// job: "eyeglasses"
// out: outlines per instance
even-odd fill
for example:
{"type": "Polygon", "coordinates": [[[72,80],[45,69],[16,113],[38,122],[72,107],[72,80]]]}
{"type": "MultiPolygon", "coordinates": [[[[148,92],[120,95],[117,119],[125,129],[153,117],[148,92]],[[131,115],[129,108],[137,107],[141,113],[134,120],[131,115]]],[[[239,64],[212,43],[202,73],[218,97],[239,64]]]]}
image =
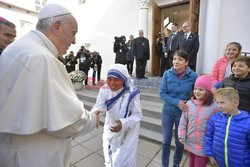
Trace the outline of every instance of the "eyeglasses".
{"type": "Polygon", "coordinates": [[[187,28],[189,26],[184,26],[181,28],[187,28]]]}

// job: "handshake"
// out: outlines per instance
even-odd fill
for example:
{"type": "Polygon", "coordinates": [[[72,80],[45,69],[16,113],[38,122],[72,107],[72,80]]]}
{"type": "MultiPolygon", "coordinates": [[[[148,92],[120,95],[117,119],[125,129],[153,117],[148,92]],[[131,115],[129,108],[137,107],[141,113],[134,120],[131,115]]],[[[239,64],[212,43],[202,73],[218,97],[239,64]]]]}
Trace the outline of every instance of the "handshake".
{"type": "MultiPolygon", "coordinates": [[[[117,133],[118,132],[122,129],[122,122],[119,120],[114,121],[114,124],[111,126],[110,131],[113,132],[117,133]]],[[[92,113],[96,116],[96,128],[98,128],[100,123],[100,118],[99,114],[105,112],[103,111],[97,110],[92,113]]]]}

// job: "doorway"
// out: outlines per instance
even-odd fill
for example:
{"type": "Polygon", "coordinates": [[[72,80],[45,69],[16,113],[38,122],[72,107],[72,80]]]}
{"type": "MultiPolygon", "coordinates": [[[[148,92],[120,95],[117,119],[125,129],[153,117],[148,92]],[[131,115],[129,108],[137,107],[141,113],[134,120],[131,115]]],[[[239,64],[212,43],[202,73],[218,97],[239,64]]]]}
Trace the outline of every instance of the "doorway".
{"type": "Polygon", "coordinates": [[[167,38],[171,33],[171,26],[167,26],[167,28],[164,27],[164,21],[168,16],[169,22],[170,23],[177,23],[179,26],[179,30],[183,29],[182,28],[182,24],[189,19],[192,23],[192,31],[194,32],[198,32],[198,28],[199,8],[199,0],[189,0],[191,1],[187,1],[180,3],[172,5],[167,5],[163,7],[159,7],[156,3],[152,3],[153,18],[152,23],[153,23],[152,34],[152,57],[151,74],[154,76],[158,76],[160,73],[160,58],[156,47],[156,43],[159,32],[163,32],[167,38]]]}

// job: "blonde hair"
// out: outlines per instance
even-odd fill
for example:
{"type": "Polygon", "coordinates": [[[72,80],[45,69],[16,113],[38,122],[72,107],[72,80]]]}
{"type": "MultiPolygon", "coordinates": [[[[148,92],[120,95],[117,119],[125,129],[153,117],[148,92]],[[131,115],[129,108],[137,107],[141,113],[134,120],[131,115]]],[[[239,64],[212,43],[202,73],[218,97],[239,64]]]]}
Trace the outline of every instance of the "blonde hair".
{"type": "Polygon", "coordinates": [[[238,90],[235,89],[231,87],[227,87],[225,88],[221,88],[216,90],[214,94],[216,100],[217,96],[224,96],[231,100],[238,100],[238,102],[240,98],[239,95],[238,90]]]}

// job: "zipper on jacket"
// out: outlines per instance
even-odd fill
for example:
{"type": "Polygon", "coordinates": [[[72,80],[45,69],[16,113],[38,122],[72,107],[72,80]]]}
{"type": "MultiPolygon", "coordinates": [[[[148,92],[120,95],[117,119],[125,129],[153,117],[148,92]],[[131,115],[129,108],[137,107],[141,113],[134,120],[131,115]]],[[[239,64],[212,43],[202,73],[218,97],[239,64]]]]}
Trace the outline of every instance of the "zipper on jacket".
{"type": "Polygon", "coordinates": [[[229,128],[231,121],[232,117],[231,115],[228,119],[226,129],[226,134],[224,143],[225,153],[225,163],[226,167],[229,167],[228,162],[228,144],[227,146],[229,132],[229,128]]]}

